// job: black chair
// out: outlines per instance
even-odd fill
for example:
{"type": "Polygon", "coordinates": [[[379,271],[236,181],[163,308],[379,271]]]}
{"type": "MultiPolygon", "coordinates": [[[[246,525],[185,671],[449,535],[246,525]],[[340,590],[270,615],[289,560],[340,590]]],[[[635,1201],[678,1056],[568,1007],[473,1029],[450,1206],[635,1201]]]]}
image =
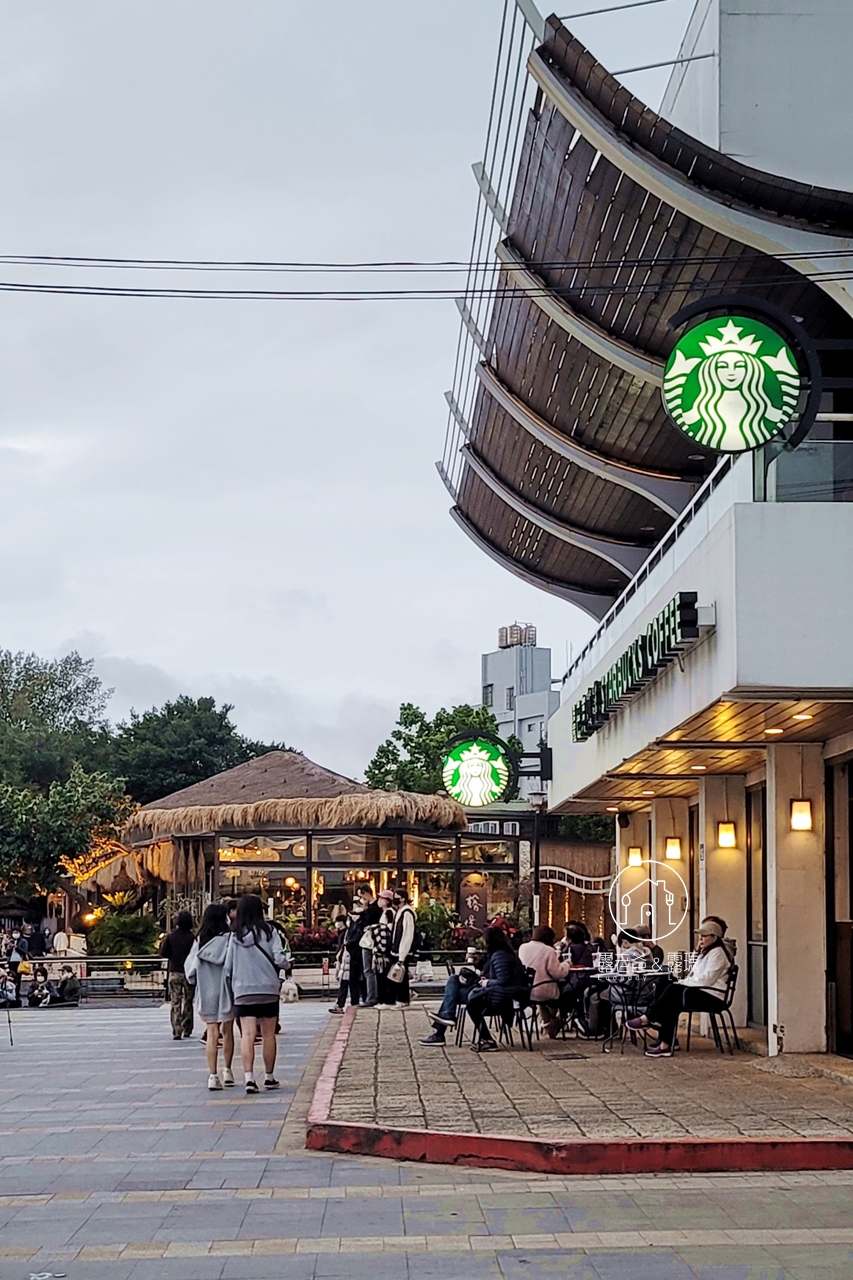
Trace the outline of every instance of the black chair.
{"type": "MultiPolygon", "coordinates": [[[[707,1013],[711,1023],[712,1032],[715,1044],[720,1053],[725,1053],[726,1049],[733,1055],[734,1049],[732,1045],[740,1051],[741,1047],[731,1008],[736,988],[739,967],[734,965],[730,968],[721,1008],[707,1013]],[[725,1037],[725,1049],[722,1043],[725,1037]]],[[[686,1049],[689,1053],[693,1015],[702,1011],[688,1011],[686,1049]]]]}
{"type": "MultiPolygon", "coordinates": [[[[632,1045],[637,1046],[637,1032],[627,1027],[627,1022],[644,1013],[654,998],[660,973],[643,973],[632,975],[608,975],[610,984],[613,1025],[609,1034],[602,1043],[602,1052],[607,1053],[612,1051],[613,1042],[618,1038],[620,1043],[620,1054],[624,1053],[626,1030],[630,1037],[632,1045]]],[[[645,1038],[640,1032],[643,1043],[645,1048],[645,1038]]]]}

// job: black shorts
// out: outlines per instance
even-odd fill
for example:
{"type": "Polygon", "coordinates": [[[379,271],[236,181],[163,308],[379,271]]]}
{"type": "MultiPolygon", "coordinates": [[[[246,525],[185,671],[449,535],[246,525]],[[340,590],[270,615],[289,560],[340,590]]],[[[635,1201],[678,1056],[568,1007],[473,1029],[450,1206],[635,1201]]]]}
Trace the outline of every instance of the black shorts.
{"type": "Polygon", "coordinates": [[[235,1005],[235,1015],[238,1020],[242,1017],[250,1017],[258,1019],[269,1018],[277,1019],[279,1015],[279,1000],[264,1002],[243,1005],[235,1005]]]}

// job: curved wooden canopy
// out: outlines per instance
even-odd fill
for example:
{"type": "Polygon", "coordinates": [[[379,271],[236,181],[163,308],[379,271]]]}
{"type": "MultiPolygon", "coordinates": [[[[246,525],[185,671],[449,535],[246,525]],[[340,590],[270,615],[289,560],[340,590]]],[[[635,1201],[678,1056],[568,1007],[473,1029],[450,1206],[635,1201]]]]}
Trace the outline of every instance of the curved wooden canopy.
{"type": "Polygon", "coordinates": [[[667,320],[684,305],[707,295],[738,291],[765,299],[801,318],[812,339],[853,338],[853,319],[834,296],[772,250],[774,244],[813,243],[833,250],[853,228],[853,195],[810,187],[749,168],[691,138],[651,111],[613,78],[555,17],[546,22],[544,44],[530,56],[530,69],[541,91],[529,116],[504,236],[496,251],[502,268],[486,341],[492,360],[483,366],[456,488],[454,518],[490,555],[521,576],[600,617],[642,560],[713,467],[716,459],[672,426],[661,404],[658,377],[676,338],[667,320]],[[636,550],[616,568],[613,555],[598,555],[602,538],[636,550]]]}

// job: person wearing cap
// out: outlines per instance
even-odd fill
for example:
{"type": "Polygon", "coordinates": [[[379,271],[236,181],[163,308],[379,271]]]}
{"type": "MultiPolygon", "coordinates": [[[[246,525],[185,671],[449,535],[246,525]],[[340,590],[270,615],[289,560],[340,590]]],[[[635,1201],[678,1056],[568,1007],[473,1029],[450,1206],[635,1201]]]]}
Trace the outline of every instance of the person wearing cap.
{"type": "Polygon", "coordinates": [[[628,1021],[626,1025],[630,1030],[641,1030],[650,1026],[657,1026],[659,1030],[658,1045],[646,1050],[647,1057],[670,1057],[680,1014],[684,1011],[707,1012],[721,1012],[732,963],[730,952],[723,940],[723,930],[719,921],[708,918],[701,923],[698,932],[698,955],[688,974],[665,989],[644,1014],[628,1021]]]}

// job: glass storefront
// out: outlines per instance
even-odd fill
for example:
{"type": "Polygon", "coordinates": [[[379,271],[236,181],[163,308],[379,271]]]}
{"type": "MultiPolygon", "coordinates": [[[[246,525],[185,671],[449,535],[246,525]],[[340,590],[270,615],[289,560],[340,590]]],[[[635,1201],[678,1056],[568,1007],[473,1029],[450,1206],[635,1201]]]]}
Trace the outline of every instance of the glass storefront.
{"type": "Polygon", "coordinates": [[[291,923],[318,926],[329,920],[335,906],[351,907],[358,884],[368,882],[376,893],[403,883],[416,907],[426,898],[458,912],[462,921],[477,920],[470,927],[479,928],[494,916],[515,910],[518,873],[518,839],[488,839],[465,836],[432,837],[408,832],[393,835],[337,832],[273,836],[219,837],[217,885],[219,896],[237,896],[248,891],[260,894],[270,915],[287,918],[291,923]]]}

